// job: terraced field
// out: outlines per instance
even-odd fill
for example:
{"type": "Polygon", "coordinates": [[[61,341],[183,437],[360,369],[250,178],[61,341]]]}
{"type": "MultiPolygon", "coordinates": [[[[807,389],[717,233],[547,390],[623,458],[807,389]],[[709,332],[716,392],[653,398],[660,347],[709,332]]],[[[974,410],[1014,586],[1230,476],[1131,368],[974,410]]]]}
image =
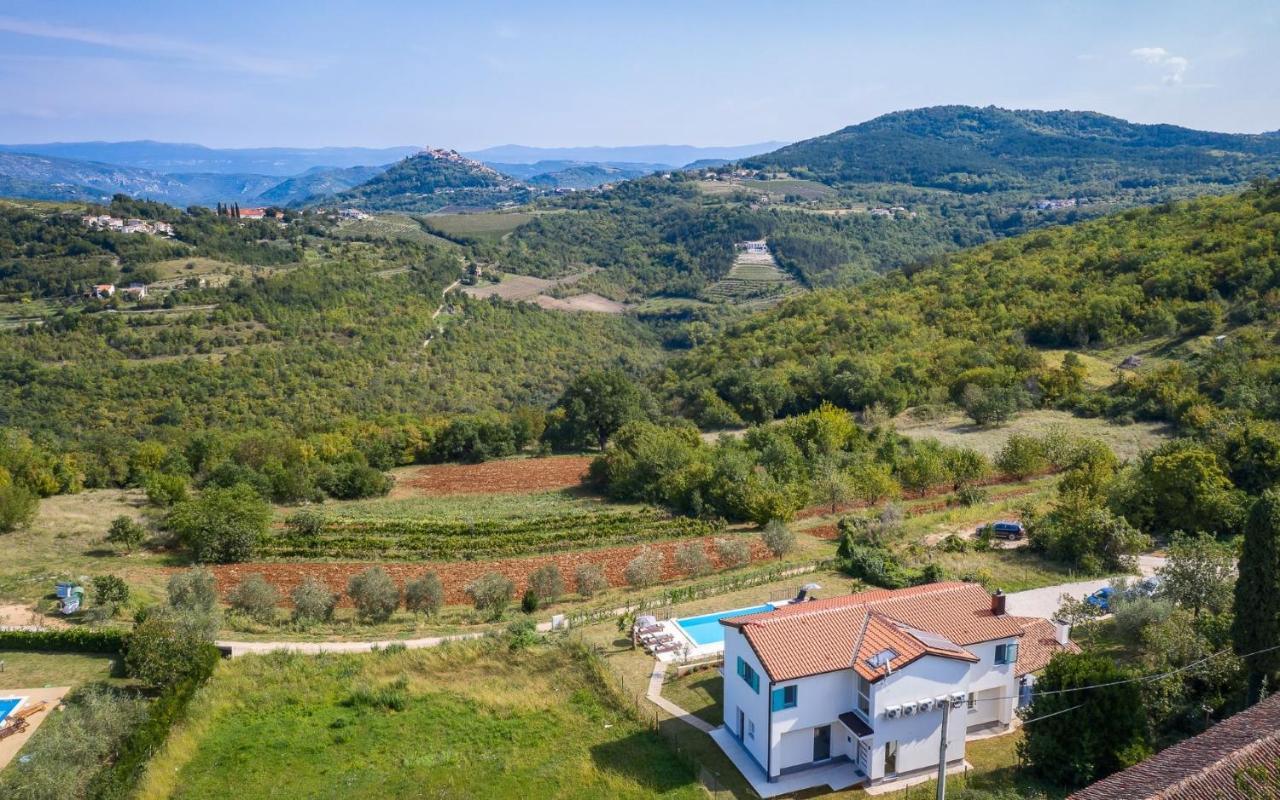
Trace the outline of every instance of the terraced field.
{"type": "Polygon", "coordinates": [[[771,253],[740,251],[726,277],[708,287],[704,293],[709,300],[753,307],[762,307],[774,304],[785,297],[803,290],[791,275],[779,267],[771,253]]]}

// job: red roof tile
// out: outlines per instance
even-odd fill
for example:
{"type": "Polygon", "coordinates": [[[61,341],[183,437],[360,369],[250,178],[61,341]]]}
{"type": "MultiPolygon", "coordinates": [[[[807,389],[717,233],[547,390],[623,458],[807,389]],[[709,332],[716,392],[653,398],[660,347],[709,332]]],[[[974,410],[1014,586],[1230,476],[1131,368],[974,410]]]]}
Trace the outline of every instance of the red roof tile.
{"type": "Polygon", "coordinates": [[[1221,722],[1198,735],[1166,749],[1138,764],[1095,783],[1069,796],[1068,800],[1215,800],[1255,800],[1280,796],[1280,695],[1275,695],[1221,722]]]}
{"type": "Polygon", "coordinates": [[[1066,645],[1059,644],[1056,638],[1056,631],[1053,623],[1045,619],[1029,617],[1014,617],[1022,627],[1024,634],[1019,644],[1015,675],[1020,676],[1039,671],[1046,666],[1054,654],[1063,651],[1074,653],[1080,652],[1079,646],[1069,640],[1066,645]]]}
{"type": "Polygon", "coordinates": [[[869,680],[875,680],[926,654],[971,661],[977,659],[963,647],[985,641],[1022,636],[1023,630],[1016,618],[991,614],[989,594],[977,584],[950,582],[893,590],[881,589],[785,606],[771,612],[725,619],[721,623],[742,630],[772,680],[780,681],[852,667],[869,680]],[[871,666],[866,660],[887,649],[898,654],[889,661],[888,668],[871,666]],[[942,641],[913,634],[912,630],[941,637],[942,641]]]}

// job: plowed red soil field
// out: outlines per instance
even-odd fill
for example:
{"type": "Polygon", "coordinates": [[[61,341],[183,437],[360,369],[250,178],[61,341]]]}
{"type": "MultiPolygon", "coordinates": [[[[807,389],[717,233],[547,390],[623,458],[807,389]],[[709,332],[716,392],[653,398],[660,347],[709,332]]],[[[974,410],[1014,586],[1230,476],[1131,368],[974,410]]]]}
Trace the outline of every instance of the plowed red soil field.
{"type": "MultiPolygon", "coordinates": [[[[597,563],[602,566],[611,586],[625,586],[624,570],[627,564],[643,549],[644,545],[637,545],[550,555],[491,561],[388,563],[380,564],[400,586],[427,571],[436,571],[444,585],[447,603],[468,603],[464,590],[467,583],[483,574],[496,571],[510,579],[516,586],[515,600],[523,593],[528,575],[537,568],[550,563],[556,564],[563,574],[568,590],[572,592],[575,568],[584,563],[597,563]]],[[[345,593],[348,578],[374,565],[369,563],[350,562],[251,562],[212,566],[220,592],[224,595],[248,574],[260,573],[279,590],[286,603],[290,592],[308,576],[313,576],[323,581],[332,591],[345,593]]],[[[701,541],[716,568],[721,567],[714,545],[715,537],[648,544],[649,549],[661,551],[664,556],[663,580],[674,578],[681,574],[674,564],[674,552],[677,546],[688,541],[701,541]]],[[[752,560],[758,561],[771,557],[758,536],[750,536],[752,560]]],[[[340,604],[350,604],[345,595],[340,604]]]]}
{"type": "Polygon", "coordinates": [[[592,460],[591,456],[556,456],[551,457],[492,461],[478,464],[447,464],[424,466],[399,478],[391,494],[393,498],[420,496],[472,495],[479,494],[514,494],[556,490],[574,487],[581,483],[592,460]]]}

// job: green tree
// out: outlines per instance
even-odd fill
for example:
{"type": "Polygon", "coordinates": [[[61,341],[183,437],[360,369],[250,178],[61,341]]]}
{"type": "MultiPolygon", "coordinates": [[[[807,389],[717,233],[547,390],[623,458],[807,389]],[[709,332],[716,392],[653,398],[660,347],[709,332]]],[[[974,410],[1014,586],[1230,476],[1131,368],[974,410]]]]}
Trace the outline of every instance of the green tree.
{"type": "Polygon", "coordinates": [[[769,521],[764,527],[761,534],[762,540],[766,548],[777,558],[782,558],[794,548],[796,542],[795,535],[785,523],[780,520],[775,519],[769,521]]]}
{"type": "Polygon", "coordinates": [[[848,502],[852,498],[854,491],[854,485],[852,479],[835,461],[825,460],[816,469],[812,487],[812,495],[815,500],[825,506],[829,506],[831,514],[836,513],[838,506],[848,502]]]}
{"type": "Polygon", "coordinates": [[[1025,736],[1019,747],[1020,754],[1032,772],[1056,785],[1075,786],[1090,783],[1138,762],[1148,754],[1147,719],[1139,686],[1135,682],[1104,686],[1134,678],[1133,672],[1119,666],[1106,655],[1059,653],[1053,657],[1036,684],[1036,692],[1027,717],[1036,721],[1025,726],[1025,736]],[[1086,691],[1069,691],[1083,686],[1098,686],[1086,691]]]}
{"type": "Polygon", "coordinates": [[[628,583],[634,587],[646,587],[654,584],[661,580],[663,569],[663,556],[662,551],[645,548],[627,564],[624,570],[624,575],[628,583]]]}
{"type": "Polygon", "coordinates": [[[0,485],[0,533],[10,532],[26,526],[34,519],[38,506],[38,499],[36,495],[24,486],[15,482],[11,482],[6,485],[0,485]]]}
{"type": "Polygon", "coordinates": [[[115,575],[101,575],[93,577],[94,600],[100,605],[110,605],[118,609],[128,603],[130,593],[129,586],[123,579],[115,575]]]}
{"type": "Polygon", "coordinates": [[[262,624],[271,624],[275,622],[280,593],[262,574],[254,573],[244,577],[227,595],[228,604],[234,609],[251,619],[262,624]]]}
{"type": "Polygon", "coordinates": [[[579,565],[575,571],[575,586],[580,596],[588,598],[608,588],[608,581],[603,569],[599,564],[593,562],[579,565]]]}
{"type": "Polygon", "coordinates": [[[187,499],[188,491],[187,478],[181,475],[161,473],[154,473],[146,480],[145,489],[149,502],[156,506],[169,507],[187,499]]]}
{"type": "Polygon", "coordinates": [[[1244,513],[1243,494],[1233,487],[1215,454],[1205,447],[1191,440],[1174,440],[1144,454],[1131,481],[1117,495],[1113,504],[1134,524],[1155,534],[1170,534],[1177,530],[1194,532],[1203,531],[1221,535],[1229,534],[1241,523],[1244,513]]]}
{"type": "Polygon", "coordinates": [[[712,563],[706,552],[703,542],[699,539],[678,544],[674,552],[674,561],[677,569],[691,577],[700,577],[710,572],[712,568],[712,563]]]}
{"type": "Polygon", "coordinates": [[[123,547],[126,553],[130,553],[143,542],[146,536],[146,532],[142,525],[125,515],[120,515],[113,520],[106,535],[105,540],[112,545],[123,547]]]}
{"type": "Polygon", "coordinates": [[[1280,631],[1280,490],[1273,489],[1265,492],[1255,501],[1246,526],[1235,590],[1235,616],[1232,640],[1235,651],[1245,662],[1249,673],[1248,702],[1251,706],[1260,699],[1264,681],[1280,672],[1280,631]]]}
{"type": "Polygon", "coordinates": [[[1040,473],[1048,469],[1050,465],[1043,443],[1034,437],[1025,434],[1013,433],[1008,439],[997,455],[995,466],[1005,475],[1021,480],[1040,473]]]}
{"type": "Polygon", "coordinates": [[[527,582],[528,588],[532,589],[539,604],[544,605],[555,602],[564,594],[565,588],[563,576],[559,568],[554,564],[546,564],[533,571],[528,577],[527,582]]]}
{"type": "Polygon", "coordinates": [[[555,406],[558,417],[548,430],[548,436],[561,447],[570,449],[593,446],[603,450],[610,437],[627,423],[644,418],[646,414],[646,399],[641,389],[621,369],[583,372],[570,383],[555,406]]]}
{"type": "Polygon", "coordinates": [[[347,593],[351,598],[356,610],[356,617],[363,622],[374,623],[384,622],[390,618],[400,604],[400,591],[388,573],[380,567],[374,566],[349,578],[347,593]]]}
{"type": "Polygon", "coordinates": [[[202,659],[208,657],[210,638],[201,635],[198,628],[184,623],[179,614],[167,610],[150,613],[132,629],[124,658],[127,673],[151,687],[161,688],[181,681],[200,672],[202,659]]]}
{"type": "Polygon", "coordinates": [[[495,620],[500,618],[513,597],[515,589],[514,584],[501,573],[491,572],[479,577],[467,584],[463,591],[471,598],[476,611],[488,612],[489,617],[495,620]]]}
{"type": "Polygon", "coordinates": [[[308,627],[314,624],[330,621],[339,598],[337,594],[331,591],[314,576],[307,576],[304,581],[295,587],[289,596],[294,606],[292,617],[294,624],[300,627],[308,627]]]}
{"type": "Polygon", "coordinates": [[[206,488],[198,497],[177,504],[166,518],[166,524],[191,551],[193,559],[198,563],[210,561],[224,563],[244,561],[252,557],[254,548],[266,533],[271,517],[271,507],[250,487],[243,483],[229,488],[206,488]]]}
{"type": "Polygon", "coordinates": [[[444,605],[444,587],[437,573],[429,571],[414,579],[407,582],[404,590],[406,610],[434,617],[444,605]]]}
{"type": "Polygon", "coordinates": [[[1235,580],[1235,553],[1231,544],[1219,542],[1208,534],[1188,535],[1176,532],[1169,547],[1166,563],[1156,570],[1163,579],[1162,593],[1178,605],[1191,610],[1194,617],[1198,618],[1203,610],[1216,614],[1226,610],[1231,604],[1235,580]]]}

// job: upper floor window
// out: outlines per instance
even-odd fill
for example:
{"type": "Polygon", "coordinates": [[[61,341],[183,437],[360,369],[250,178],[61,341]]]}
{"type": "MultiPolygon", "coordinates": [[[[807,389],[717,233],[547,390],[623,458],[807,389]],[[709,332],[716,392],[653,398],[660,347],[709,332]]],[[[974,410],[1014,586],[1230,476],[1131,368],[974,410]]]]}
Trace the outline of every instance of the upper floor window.
{"type": "Polygon", "coordinates": [[[857,675],[857,694],[858,692],[857,707],[858,711],[866,718],[870,718],[870,682],[865,679],[861,675],[857,675]]]}
{"type": "Polygon", "coordinates": [[[995,651],[995,664],[1000,665],[1012,664],[1016,663],[1018,652],[1018,643],[1010,643],[997,645],[995,651]]]}
{"type": "Polygon", "coordinates": [[[793,685],[782,687],[774,690],[772,694],[772,710],[776,711],[796,707],[798,700],[798,686],[793,685]]]}
{"type": "Polygon", "coordinates": [[[759,674],[742,658],[738,656],[737,665],[737,674],[757,693],[759,693],[759,674]]]}

